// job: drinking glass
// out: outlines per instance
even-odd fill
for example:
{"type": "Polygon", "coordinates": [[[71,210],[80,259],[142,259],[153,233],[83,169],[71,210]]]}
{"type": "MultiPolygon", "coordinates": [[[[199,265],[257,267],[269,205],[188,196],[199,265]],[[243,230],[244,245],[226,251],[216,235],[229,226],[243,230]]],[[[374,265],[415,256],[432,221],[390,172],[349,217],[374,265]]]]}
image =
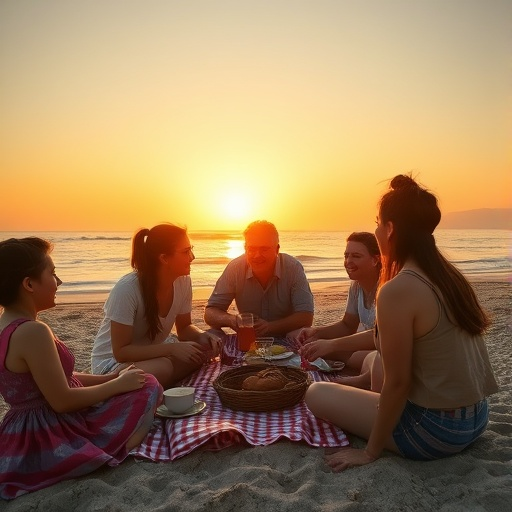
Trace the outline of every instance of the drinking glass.
{"type": "Polygon", "coordinates": [[[272,352],[271,348],[274,341],[274,337],[258,337],[255,342],[256,348],[256,353],[264,359],[264,361],[270,361],[272,357],[272,352]]]}
{"type": "Polygon", "coordinates": [[[238,350],[242,352],[246,352],[250,350],[255,346],[255,342],[256,338],[254,326],[254,318],[252,313],[241,313],[237,315],[237,344],[238,350]]]}

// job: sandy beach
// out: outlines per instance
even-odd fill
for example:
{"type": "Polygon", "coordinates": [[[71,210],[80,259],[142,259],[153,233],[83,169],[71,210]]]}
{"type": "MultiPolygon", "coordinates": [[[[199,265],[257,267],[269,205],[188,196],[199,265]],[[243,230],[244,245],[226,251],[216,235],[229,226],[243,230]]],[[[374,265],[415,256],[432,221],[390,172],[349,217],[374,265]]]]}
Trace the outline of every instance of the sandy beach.
{"type": "MultiPolygon", "coordinates": [[[[338,474],[331,473],[323,461],[323,450],[305,444],[281,441],[266,447],[241,446],[212,453],[201,449],[171,463],[158,463],[128,459],[117,468],[103,468],[92,474],[23,496],[10,502],[0,501],[0,510],[11,511],[179,511],[229,511],[240,510],[263,511],[409,511],[508,511],[512,502],[512,406],[511,283],[504,280],[497,282],[480,279],[473,282],[479,298],[492,317],[493,323],[486,337],[492,363],[501,391],[490,398],[490,421],[486,432],[474,445],[461,454],[448,459],[426,463],[409,461],[388,453],[375,463],[338,474]]],[[[76,354],[76,370],[89,371],[90,353],[93,339],[102,316],[102,302],[65,304],[60,298],[57,307],[39,315],[76,354]]],[[[333,283],[314,287],[316,313],[315,324],[322,325],[337,320],[344,311],[347,289],[333,283]]],[[[206,294],[194,298],[193,319],[196,324],[203,327],[202,316],[206,294]]],[[[364,446],[364,441],[348,435],[353,446],[364,446]]],[[[5,414],[6,404],[0,400],[0,418],[5,414]]]]}

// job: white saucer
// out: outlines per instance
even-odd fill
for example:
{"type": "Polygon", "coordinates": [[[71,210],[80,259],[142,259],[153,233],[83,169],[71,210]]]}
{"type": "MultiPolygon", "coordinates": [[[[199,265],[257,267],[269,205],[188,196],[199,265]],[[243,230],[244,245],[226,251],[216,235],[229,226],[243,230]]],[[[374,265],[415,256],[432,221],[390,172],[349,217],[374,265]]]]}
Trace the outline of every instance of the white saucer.
{"type": "Polygon", "coordinates": [[[165,418],[182,418],[195,415],[201,412],[205,409],[207,405],[204,401],[197,401],[191,408],[187,410],[182,413],[173,413],[168,410],[164,404],[158,407],[156,411],[156,415],[165,418]]]}
{"type": "Polygon", "coordinates": [[[256,355],[251,355],[246,358],[248,359],[264,359],[269,361],[286,359],[290,357],[295,353],[293,352],[289,351],[283,353],[265,357],[254,354],[256,355]]]}
{"type": "Polygon", "coordinates": [[[286,359],[290,357],[295,353],[290,351],[289,351],[283,353],[270,356],[267,357],[268,360],[279,360],[286,359]]]}

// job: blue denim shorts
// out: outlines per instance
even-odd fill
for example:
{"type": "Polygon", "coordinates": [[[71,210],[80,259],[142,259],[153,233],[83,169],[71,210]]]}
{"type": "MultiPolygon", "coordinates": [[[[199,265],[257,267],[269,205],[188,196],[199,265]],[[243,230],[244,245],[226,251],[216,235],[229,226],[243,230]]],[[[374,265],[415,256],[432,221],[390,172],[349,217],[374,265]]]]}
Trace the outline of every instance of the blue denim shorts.
{"type": "Polygon", "coordinates": [[[404,457],[415,460],[433,460],[449,456],[461,451],[477,439],[484,431],[488,422],[489,413],[487,400],[485,399],[473,405],[451,410],[426,409],[408,401],[398,424],[393,433],[394,440],[400,452],[404,457]]]}

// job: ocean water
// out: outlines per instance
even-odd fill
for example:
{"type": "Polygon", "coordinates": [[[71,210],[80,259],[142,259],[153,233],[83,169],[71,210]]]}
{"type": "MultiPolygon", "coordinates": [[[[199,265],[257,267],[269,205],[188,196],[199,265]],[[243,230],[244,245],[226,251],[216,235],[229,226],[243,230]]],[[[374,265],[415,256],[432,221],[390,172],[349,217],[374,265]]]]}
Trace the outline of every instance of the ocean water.
{"type": "MultiPolygon", "coordinates": [[[[53,259],[59,276],[63,282],[58,294],[80,295],[82,301],[84,295],[106,295],[121,276],[131,271],[130,260],[132,232],[0,232],[0,240],[12,237],[37,236],[48,239],[54,243],[53,259]]],[[[438,230],[435,234],[438,246],[447,258],[451,261],[468,277],[491,274],[511,276],[511,232],[504,230],[438,230]]],[[[295,256],[303,263],[309,282],[349,282],[343,266],[343,252],[349,231],[325,232],[281,231],[280,236],[281,251],[295,256]]],[[[194,288],[212,288],[228,261],[244,252],[241,232],[192,232],[188,234],[193,245],[196,258],[192,265],[191,275],[194,288]]]]}

